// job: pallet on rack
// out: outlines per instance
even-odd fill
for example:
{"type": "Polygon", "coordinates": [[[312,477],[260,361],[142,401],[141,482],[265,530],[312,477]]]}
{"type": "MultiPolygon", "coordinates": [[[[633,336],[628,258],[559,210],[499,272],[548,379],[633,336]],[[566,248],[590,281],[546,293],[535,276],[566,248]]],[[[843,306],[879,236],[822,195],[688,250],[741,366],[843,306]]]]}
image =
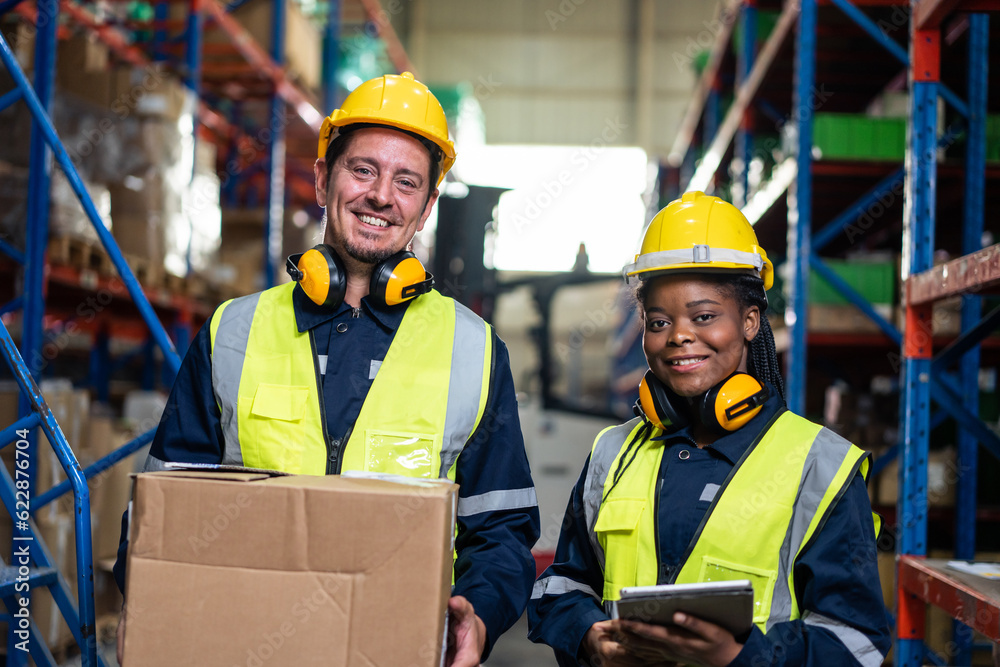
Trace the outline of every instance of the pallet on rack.
{"type": "Polygon", "coordinates": [[[162,265],[146,258],[126,253],[124,255],[126,261],[136,278],[143,287],[147,289],[163,287],[164,275],[162,265]]]}
{"type": "Polygon", "coordinates": [[[88,240],[70,236],[57,236],[50,239],[48,247],[48,255],[50,263],[58,265],[69,266],[84,271],[93,271],[102,276],[109,276],[115,274],[115,268],[107,252],[100,244],[96,244],[88,240]]]}
{"type": "Polygon", "coordinates": [[[183,294],[184,290],[185,278],[178,276],[164,271],[162,283],[163,289],[172,294],[183,294]]]}

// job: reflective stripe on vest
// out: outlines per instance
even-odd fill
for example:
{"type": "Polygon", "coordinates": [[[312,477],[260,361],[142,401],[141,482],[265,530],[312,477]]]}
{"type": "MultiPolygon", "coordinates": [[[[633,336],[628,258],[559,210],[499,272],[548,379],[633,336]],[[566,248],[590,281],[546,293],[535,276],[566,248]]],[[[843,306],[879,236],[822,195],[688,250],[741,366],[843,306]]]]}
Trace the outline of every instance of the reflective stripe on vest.
{"type": "MultiPolygon", "coordinates": [[[[369,391],[344,453],[342,469],[395,473],[413,477],[454,477],[454,461],[481,421],[489,391],[493,360],[492,335],[487,324],[458,303],[433,291],[410,303],[369,391]]],[[[292,299],[293,282],[222,305],[211,323],[213,384],[220,407],[225,444],[224,463],[275,469],[297,474],[326,474],[327,446],[323,427],[318,370],[309,332],[298,333],[292,299]]]]}
{"type": "Polygon", "coordinates": [[[617,599],[620,587],[658,583],[683,583],[720,580],[750,579],[755,589],[755,622],[764,632],[775,623],[800,617],[794,594],[794,562],[859,469],[867,476],[868,454],[830,431],[788,412],[782,413],[737,464],[706,514],[677,575],[672,580],[658,581],[655,536],[656,483],[663,449],[645,435],[641,445],[628,455],[631,463],[612,490],[614,471],[631,438],[638,433],[637,420],[600,434],[595,444],[592,460],[613,462],[602,473],[603,479],[587,480],[588,488],[599,489],[599,494],[586,501],[592,541],[604,550],[605,600],[617,599]],[[599,506],[596,519],[591,521],[588,514],[595,497],[599,506]],[[606,506],[612,511],[610,520],[602,520],[606,506]]]}
{"type": "Polygon", "coordinates": [[[660,434],[660,430],[651,430],[641,418],[636,418],[624,424],[606,429],[596,438],[588,468],[583,494],[586,519],[592,545],[605,574],[604,600],[616,600],[621,586],[656,585],[658,569],[655,540],[655,511],[656,486],[663,449],[662,442],[650,439],[660,434]],[[607,553],[616,553],[616,561],[610,566],[605,563],[607,553]],[[616,486],[614,480],[616,472],[621,473],[622,468],[627,471],[616,486]],[[625,447],[630,443],[634,444],[630,451],[625,447]]]}
{"type": "Polygon", "coordinates": [[[212,385],[221,414],[225,452],[223,458],[224,462],[236,465],[244,465],[239,446],[239,433],[236,409],[241,375],[247,350],[251,322],[257,307],[261,294],[257,293],[229,301],[220,306],[212,319],[210,327],[210,338],[212,346],[212,385]],[[217,334],[221,328],[223,332],[221,337],[217,334]]]}

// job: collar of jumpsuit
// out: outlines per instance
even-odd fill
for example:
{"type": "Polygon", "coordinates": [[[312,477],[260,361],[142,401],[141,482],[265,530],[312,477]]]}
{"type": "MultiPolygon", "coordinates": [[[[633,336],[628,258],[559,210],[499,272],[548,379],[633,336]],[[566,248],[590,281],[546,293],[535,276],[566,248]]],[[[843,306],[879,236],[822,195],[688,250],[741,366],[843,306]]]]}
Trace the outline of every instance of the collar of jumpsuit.
{"type": "MultiPolygon", "coordinates": [[[[346,303],[341,303],[338,308],[332,309],[318,305],[309,299],[300,288],[296,287],[293,291],[293,299],[297,328],[300,333],[310,330],[345,313],[352,311],[352,307],[346,303]]],[[[371,302],[367,296],[361,300],[361,309],[365,315],[372,318],[386,330],[394,331],[398,329],[406,310],[407,302],[398,306],[381,306],[371,302]]]]}
{"type": "MultiPolygon", "coordinates": [[[[775,389],[769,386],[770,394],[759,413],[740,429],[720,437],[713,443],[705,448],[723,456],[730,464],[735,465],[754,441],[761,435],[764,428],[780,411],[782,403],[775,389]]],[[[685,444],[691,448],[697,448],[690,425],[674,433],[657,436],[652,440],[663,441],[667,449],[685,444]]]]}

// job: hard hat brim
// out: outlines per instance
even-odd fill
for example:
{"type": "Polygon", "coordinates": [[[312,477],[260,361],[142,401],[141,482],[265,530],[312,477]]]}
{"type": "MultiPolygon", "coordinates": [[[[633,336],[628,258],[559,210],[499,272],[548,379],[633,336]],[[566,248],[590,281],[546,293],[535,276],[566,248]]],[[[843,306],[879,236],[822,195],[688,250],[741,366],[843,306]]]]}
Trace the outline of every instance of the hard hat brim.
{"type": "Polygon", "coordinates": [[[765,291],[773,285],[773,268],[762,249],[759,254],[726,248],[712,248],[696,245],[690,249],[670,250],[638,255],[635,262],[624,267],[623,275],[627,283],[632,276],[638,276],[640,280],[673,272],[720,273],[739,271],[760,277],[765,282],[765,291]]]}

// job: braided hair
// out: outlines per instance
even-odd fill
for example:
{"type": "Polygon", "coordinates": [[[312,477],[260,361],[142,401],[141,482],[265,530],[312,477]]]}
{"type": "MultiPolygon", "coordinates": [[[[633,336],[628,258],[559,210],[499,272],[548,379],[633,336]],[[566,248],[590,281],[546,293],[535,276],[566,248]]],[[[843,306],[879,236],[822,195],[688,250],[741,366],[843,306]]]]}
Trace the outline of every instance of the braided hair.
{"type": "MultiPolygon", "coordinates": [[[[773,333],[766,315],[767,301],[763,281],[760,277],[749,274],[719,273],[703,273],[698,277],[715,284],[726,296],[736,301],[742,311],[754,305],[760,310],[760,326],[756,335],[749,343],[747,366],[747,372],[759,381],[768,383],[776,389],[781,399],[785,401],[783,379],[780,365],[778,361],[773,333]]],[[[649,280],[640,280],[635,292],[635,296],[640,305],[644,309],[648,288],[649,280]]]]}

